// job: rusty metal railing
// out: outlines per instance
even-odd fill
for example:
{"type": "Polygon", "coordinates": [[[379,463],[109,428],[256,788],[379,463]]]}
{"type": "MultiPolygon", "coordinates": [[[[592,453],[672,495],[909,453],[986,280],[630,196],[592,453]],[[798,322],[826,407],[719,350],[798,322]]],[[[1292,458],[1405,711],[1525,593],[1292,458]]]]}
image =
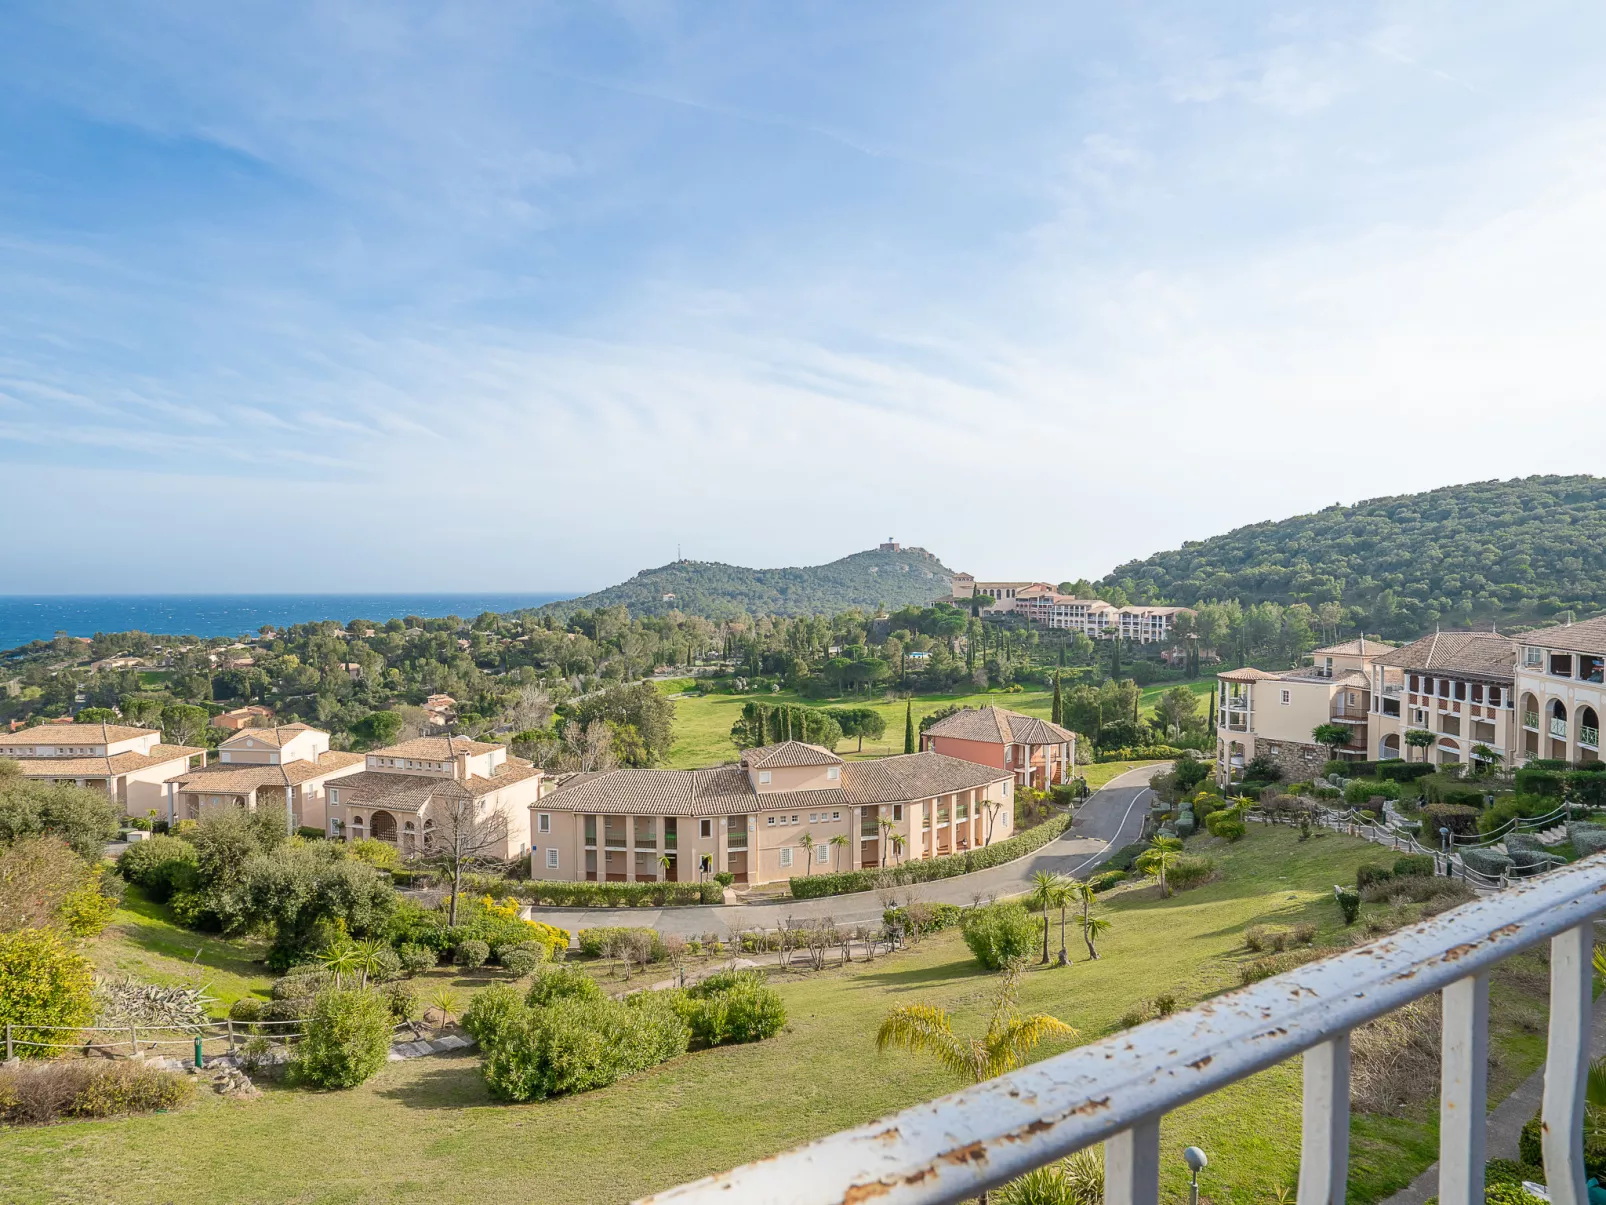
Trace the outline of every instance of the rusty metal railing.
{"type": "Polygon", "coordinates": [[[1298,1200],[1304,1205],[1342,1205],[1348,1160],[1349,1035],[1356,1027],[1433,992],[1443,993],[1439,1197],[1441,1205],[1483,1205],[1489,968],[1541,940],[1551,944],[1549,1033],[1543,1099],[1543,1157],[1551,1199],[1557,1205],[1587,1205],[1581,1139],[1591,1016],[1593,918],[1606,909],[1606,856],[1601,854],[1355,948],[981,1084],[767,1159],[647,1198],[643,1205],[936,1205],[964,1201],[1047,1163],[1102,1141],[1105,1151],[1106,1205],[1154,1205],[1158,1197],[1159,1123],[1167,1112],[1298,1054],[1304,1058],[1303,1119],[1298,1200]]]}

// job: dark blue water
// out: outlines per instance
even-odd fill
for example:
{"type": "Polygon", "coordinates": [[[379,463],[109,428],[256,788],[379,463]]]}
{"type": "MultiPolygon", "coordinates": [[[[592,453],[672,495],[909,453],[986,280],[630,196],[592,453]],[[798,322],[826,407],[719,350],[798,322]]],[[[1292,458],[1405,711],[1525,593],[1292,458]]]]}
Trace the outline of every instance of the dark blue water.
{"type": "Polygon", "coordinates": [[[456,615],[468,620],[486,611],[501,612],[530,608],[574,595],[563,593],[488,593],[480,594],[140,595],[0,596],[0,649],[10,649],[33,641],[52,639],[59,630],[76,637],[135,629],[160,635],[235,636],[254,633],[265,624],[280,626],[326,620],[344,623],[357,618],[379,621],[413,615],[428,618],[456,615]]]}

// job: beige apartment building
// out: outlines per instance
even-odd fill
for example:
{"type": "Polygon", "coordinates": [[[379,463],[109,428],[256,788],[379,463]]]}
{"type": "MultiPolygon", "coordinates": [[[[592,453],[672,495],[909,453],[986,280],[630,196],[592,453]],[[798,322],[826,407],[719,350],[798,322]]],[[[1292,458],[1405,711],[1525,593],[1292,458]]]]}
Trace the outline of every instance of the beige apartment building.
{"type": "Polygon", "coordinates": [[[1606,710],[1606,687],[1603,683],[1603,669],[1606,665],[1606,616],[1523,633],[1514,638],[1520,651],[1515,664],[1516,721],[1520,735],[1512,754],[1518,763],[1535,758],[1563,759],[1570,762],[1595,761],[1600,759],[1600,717],[1606,710]]]}
{"type": "Polygon", "coordinates": [[[369,837],[397,845],[403,856],[431,851],[438,829],[452,823],[447,817],[466,816],[465,806],[472,807],[479,831],[502,826],[485,820],[490,817],[505,819],[505,835],[499,834],[494,846],[477,851],[487,856],[510,860],[524,855],[530,848],[530,807],[541,795],[543,772],[527,760],[509,756],[504,746],[447,735],[417,738],[366,753],[361,771],[330,784],[327,791],[328,830],[331,837],[355,840],[369,837]]]}
{"type": "Polygon", "coordinates": [[[1173,640],[1177,615],[1192,612],[1182,607],[1130,605],[1121,608],[1099,599],[1085,599],[1059,593],[1053,585],[1043,582],[1000,581],[980,582],[966,575],[955,575],[954,594],[958,600],[986,594],[994,600],[982,609],[987,614],[1016,613],[1047,629],[1078,631],[1094,639],[1119,637],[1139,644],[1173,640]]]}
{"type": "Polygon", "coordinates": [[[1316,727],[1330,723],[1342,725],[1350,731],[1349,741],[1335,750],[1340,759],[1363,760],[1367,754],[1372,702],[1371,665],[1393,647],[1362,638],[1319,649],[1312,654],[1313,664],[1277,673],[1249,667],[1219,673],[1217,778],[1222,784],[1242,778],[1245,766],[1258,757],[1266,757],[1278,765],[1287,780],[1306,780],[1318,774],[1332,754],[1329,747],[1317,744],[1311,736],[1316,727]]]}
{"type": "Polygon", "coordinates": [[[205,762],[205,748],[161,744],[161,731],[113,724],[46,723],[0,736],[0,757],[16,760],[24,777],[103,790],[117,802],[126,816],[141,817],[163,806],[165,780],[190,766],[195,759],[205,762]]]}
{"type": "Polygon", "coordinates": [[[1373,706],[1368,752],[1372,759],[1430,760],[1442,764],[1468,763],[1474,760],[1473,750],[1481,745],[1493,751],[1502,762],[1509,761],[1515,748],[1516,714],[1513,691],[1518,642],[1492,631],[1435,632],[1375,659],[1370,670],[1373,706]],[[1415,730],[1434,733],[1434,745],[1418,750],[1405,743],[1405,733],[1415,730]]]}
{"type": "Polygon", "coordinates": [[[298,723],[280,726],[242,729],[220,743],[216,762],[168,778],[166,813],[170,822],[180,819],[200,819],[210,810],[234,808],[255,812],[259,808],[284,809],[288,803],[287,828],[292,832],[298,827],[326,828],[327,784],[361,772],[365,758],[359,753],[331,751],[329,733],[298,723]]]}
{"type": "Polygon", "coordinates": [[[730,872],[738,883],[768,883],[810,873],[875,867],[962,851],[999,841],[1013,832],[1013,774],[930,752],[848,763],[821,746],[786,742],[743,752],[738,763],[702,770],[623,769],[572,775],[531,806],[531,876],[537,879],[568,881],[696,881],[718,872],[730,872]]]}

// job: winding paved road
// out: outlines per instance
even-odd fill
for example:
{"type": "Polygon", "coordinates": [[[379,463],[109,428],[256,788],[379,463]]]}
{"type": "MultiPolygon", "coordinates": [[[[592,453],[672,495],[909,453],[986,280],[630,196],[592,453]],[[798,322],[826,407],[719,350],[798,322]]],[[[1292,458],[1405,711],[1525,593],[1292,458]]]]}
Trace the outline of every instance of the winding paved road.
{"type": "MultiPolygon", "coordinates": [[[[978,898],[1000,898],[1026,892],[1031,876],[1039,869],[1083,878],[1123,845],[1138,838],[1147,812],[1142,799],[1149,789],[1148,780],[1161,766],[1149,766],[1126,772],[1093,794],[1078,812],[1071,828],[1034,853],[1012,863],[965,875],[918,885],[912,889],[922,901],[969,904],[978,898]]],[[[651,927],[665,933],[693,937],[712,932],[726,938],[735,931],[777,928],[789,919],[829,918],[838,924],[859,924],[879,920],[884,909],[876,891],[806,900],[784,900],[776,903],[652,908],[533,908],[525,916],[573,931],[612,924],[651,927]]]]}

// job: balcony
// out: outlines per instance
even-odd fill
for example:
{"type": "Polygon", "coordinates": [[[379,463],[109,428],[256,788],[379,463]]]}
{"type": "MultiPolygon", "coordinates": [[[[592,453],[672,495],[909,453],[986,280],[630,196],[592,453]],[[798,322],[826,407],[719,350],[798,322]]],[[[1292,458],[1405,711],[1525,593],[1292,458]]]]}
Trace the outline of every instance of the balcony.
{"type": "Polygon", "coordinates": [[[1599,732],[1597,727],[1581,726],[1579,733],[1579,744],[1584,747],[1598,750],[1599,742],[1599,732]]]}
{"type": "Polygon", "coordinates": [[[1443,1023],[1438,1196],[1445,1203],[1484,1200],[1489,968],[1544,939],[1550,941],[1550,1000],[1541,1146],[1547,1181],[1552,1186],[1576,1185],[1580,1197],[1585,1178],[1578,1135],[1583,1120],[1592,1008],[1593,918],[1606,900],[1606,867],[1590,858],[1369,943],[1216,998],[1207,1006],[1157,1020],[880,1120],[647,1199],[642,1205],[725,1205],[736,1200],[818,1205],[874,1200],[899,1205],[955,1205],[1083,1148],[1105,1143],[1106,1203],[1152,1205],[1159,1199],[1160,1121],[1170,1111],[1300,1054],[1304,1077],[1298,1199],[1307,1203],[1344,1199],[1349,1141],[1349,1032],[1434,991],[1441,994],[1443,1023]]]}
{"type": "Polygon", "coordinates": [[[1524,711],[1523,716],[1523,726],[1528,729],[1536,731],[1539,729],[1539,714],[1534,711],[1524,711]]]}
{"type": "Polygon", "coordinates": [[[1568,735],[1567,720],[1551,716],[1549,720],[1548,730],[1551,737],[1561,741],[1566,741],[1568,735]]]}

